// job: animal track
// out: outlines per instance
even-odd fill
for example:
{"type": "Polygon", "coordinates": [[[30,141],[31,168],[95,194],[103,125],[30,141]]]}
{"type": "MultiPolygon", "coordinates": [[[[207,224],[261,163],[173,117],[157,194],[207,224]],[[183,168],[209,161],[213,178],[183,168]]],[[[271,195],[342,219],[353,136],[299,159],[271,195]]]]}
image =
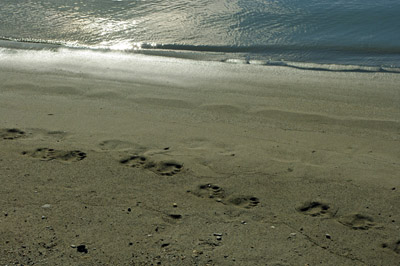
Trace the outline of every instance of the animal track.
{"type": "Polygon", "coordinates": [[[30,152],[25,151],[21,153],[24,155],[28,155],[31,157],[35,158],[39,158],[42,160],[50,161],[51,160],[56,160],[68,162],[75,162],[80,161],[86,158],[86,153],[83,152],[78,150],[70,151],[57,150],[49,148],[39,148],[35,150],[30,152]]]}
{"type": "Polygon", "coordinates": [[[259,199],[253,196],[241,196],[237,197],[232,197],[226,201],[230,204],[240,207],[248,209],[255,207],[260,203],[259,199]]]}
{"type": "Polygon", "coordinates": [[[342,224],[356,230],[367,230],[371,228],[376,226],[376,224],[371,217],[359,214],[351,214],[353,215],[348,215],[340,218],[339,221],[342,224]]]}
{"type": "Polygon", "coordinates": [[[313,202],[307,202],[303,205],[296,209],[301,213],[315,217],[319,216],[323,217],[327,217],[331,216],[331,214],[329,210],[330,208],[330,206],[326,204],[315,201],[311,201],[313,202]]]}
{"type": "Polygon", "coordinates": [[[127,166],[137,168],[141,168],[150,170],[157,174],[164,176],[172,176],[178,173],[182,170],[183,166],[182,164],[174,161],[164,161],[156,163],[148,159],[144,156],[138,155],[134,155],[130,157],[125,159],[120,160],[120,163],[127,166]]]}
{"type": "Polygon", "coordinates": [[[203,184],[198,186],[193,193],[194,194],[199,197],[206,198],[216,198],[221,199],[225,198],[225,190],[219,186],[214,184],[209,184],[203,184]]]}
{"type": "Polygon", "coordinates": [[[27,134],[24,131],[14,128],[11,129],[1,129],[0,132],[0,137],[5,140],[11,140],[23,137],[27,134]]]}

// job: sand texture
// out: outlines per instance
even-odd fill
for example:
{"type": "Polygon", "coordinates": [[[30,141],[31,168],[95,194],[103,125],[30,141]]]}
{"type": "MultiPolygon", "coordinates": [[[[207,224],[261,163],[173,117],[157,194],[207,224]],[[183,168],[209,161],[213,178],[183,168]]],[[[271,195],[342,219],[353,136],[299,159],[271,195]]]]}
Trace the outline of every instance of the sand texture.
{"type": "Polygon", "coordinates": [[[42,65],[39,57],[17,60],[11,56],[2,60],[0,70],[0,265],[315,265],[400,265],[400,76],[387,73],[315,72],[279,67],[240,65],[140,56],[128,62],[112,58],[107,62],[78,62],[79,55],[71,55],[70,62],[62,64],[54,58],[42,65]]]}

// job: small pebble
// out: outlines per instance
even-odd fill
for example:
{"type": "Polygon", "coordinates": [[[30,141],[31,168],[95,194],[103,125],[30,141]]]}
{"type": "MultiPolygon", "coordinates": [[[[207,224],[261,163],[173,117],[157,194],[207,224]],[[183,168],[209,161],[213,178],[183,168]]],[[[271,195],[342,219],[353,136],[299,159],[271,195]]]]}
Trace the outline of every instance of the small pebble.
{"type": "Polygon", "coordinates": [[[173,203],[173,207],[176,208],[178,206],[177,203],[173,203]]]}
{"type": "Polygon", "coordinates": [[[217,236],[222,236],[222,233],[215,233],[212,235],[217,236]]]}
{"type": "Polygon", "coordinates": [[[292,237],[296,236],[296,233],[290,233],[290,236],[294,236],[292,237]]]}
{"type": "Polygon", "coordinates": [[[46,216],[42,216],[41,219],[46,219],[46,216]]]}
{"type": "Polygon", "coordinates": [[[241,221],[241,224],[247,224],[246,221],[241,221]]]}
{"type": "Polygon", "coordinates": [[[80,245],[78,246],[77,247],[77,251],[83,253],[88,253],[88,250],[85,245],[80,245]]]}
{"type": "Polygon", "coordinates": [[[41,208],[45,208],[46,209],[51,208],[51,205],[49,204],[45,204],[41,206],[41,208]]]}
{"type": "Polygon", "coordinates": [[[327,239],[331,239],[331,236],[328,234],[325,235],[327,239]]]}
{"type": "Polygon", "coordinates": [[[275,229],[276,227],[275,226],[271,226],[270,228],[275,229]]]}
{"type": "Polygon", "coordinates": [[[221,236],[217,236],[216,239],[220,241],[221,239],[222,241],[222,237],[221,236]]]}
{"type": "Polygon", "coordinates": [[[70,245],[71,248],[76,248],[76,245],[72,245],[74,244],[70,245]]]}

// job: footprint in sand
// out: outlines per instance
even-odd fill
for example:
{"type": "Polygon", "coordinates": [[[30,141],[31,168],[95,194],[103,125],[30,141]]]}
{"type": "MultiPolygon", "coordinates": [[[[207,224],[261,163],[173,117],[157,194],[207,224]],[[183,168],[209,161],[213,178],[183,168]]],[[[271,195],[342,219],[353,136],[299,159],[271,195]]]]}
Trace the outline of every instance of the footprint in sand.
{"type": "Polygon", "coordinates": [[[154,162],[150,160],[146,157],[141,155],[133,155],[133,156],[120,160],[120,163],[127,166],[136,168],[140,168],[147,169],[154,172],[155,173],[164,176],[172,176],[179,173],[182,169],[183,168],[183,164],[174,161],[170,161],[154,162]]]}
{"type": "Polygon", "coordinates": [[[317,201],[313,201],[311,202],[307,202],[301,206],[297,208],[297,211],[304,214],[309,215],[313,217],[331,217],[332,215],[330,211],[330,206],[327,204],[322,203],[317,201]]]}
{"type": "Polygon", "coordinates": [[[108,151],[116,151],[131,150],[135,149],[137,152],[137,150],[141,151],[145,149],[144,148],[137,144],[132,142],[125,141],[114,139],[110,139],[112,140],[105,140],[99,143],[98,146],[101,149],[99,150],[108,151]]]}
{"type": "Polygon", "coordinates": [[[400,240],[397,241],[389,244],[385,243],[382,244],[382,248],[388,248],[395,252],[396,253],[400,255],[400,240]]]}
{"type": "Polygon", "coordinates": [[[0,138],[6,140],[11,140],[23,137],[27,134],[24,131],[14,128],[10,129],[0,129],[0,138]]]}
{"type": "Polygon", "coordinates": [[[58,141],[62,140],[68,135],[66,132],[62,131],[47,131],[43,129],[30,129],[26,131],[24,131],[20,129],[14,128],[10,128],[12,129],[0,129],[0,139],[7,140],[13,140],[21,138],[38,139],[46,139],[50,138],[50,139],[58,141]]]}
{"type": "Polygon", "coordinates": [[[78,150],[70,151],[57,150],[49,148],[39,148],[33,151],[26,151],[22,152],[23,155],[27,155],[34,158],[38,158],[46,161],[55,160],[67,162],[75,162],[80,161],[86,158],[86,153],[83,152],[78,150]]]}
{"type": "Polygon", "coordinates": [[[225,190],[219,186],[214,184],[209,184],[202,184],[197,187],[196,188],[196,189],[192,191],[193,194],[199,197],[204,198],[210,198],[221,199],[225,198],[225,190]]]}
{"type": "Polygon", "coordinates": [[[376,227],[377,225],[371,217],[359,214],[353,214],[338,218],[340,219],[338,221],[342,224],[353,229],[358,230],[367,230],[371,228],[376,227]]]}
{"type": "Polygon", "coordinates": [[[209,183],[207,184],[202,184],[197,186],[194,190],[190,191],[193,194],[199,197],[204,198],[216,199],[218,202],[222,202],[224,204],[232,205],[243,208],[249,209],[257,206],[260,202],[258,198],[253,196],[231,196],[227,198],[227,194],[223,188],[219,186],[214,184],[209,183]]]}
{"type": "Polygon", "coordinates": [[[237,196],[233,197],[230,197],[227,201],[228,204],[232,204],[232,205],[248,209],[252,208],[257,206],[260,202],[258,198],[253,196],[237,196]]]}
{"type": "Polygon", "coordinates": [[[148,165],[152,164],[146,157],[138,155],[134,155],[130,157],[120,160],[120,163],[127,166],[135,168],[140,168],[138,167],[144,168],[148,168],[148,165]]]}
{"type": "Polygon", "coordinates": [[[183,165],[177,162],[173,161],[163,161],[163,162],[156,163],[154,168],[150,168],[152,171],[160,175],[169,176],[175,175],[176,174],[180,172],[183,167],[183,165]]]}

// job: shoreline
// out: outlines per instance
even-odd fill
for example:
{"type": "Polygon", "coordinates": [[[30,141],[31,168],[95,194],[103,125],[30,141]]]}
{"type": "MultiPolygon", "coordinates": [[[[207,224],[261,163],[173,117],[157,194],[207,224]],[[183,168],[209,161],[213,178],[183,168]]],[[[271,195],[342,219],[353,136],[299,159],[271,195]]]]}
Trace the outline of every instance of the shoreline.
{"type": "Polygon", "coordinates": [[[400,261],[398,232],[400,225],[399,193],[400,141],[399,75],[387,73],[369,73],[309,71],[273,66],[241,65],[141,55],[123,56],[82,51],[59,53],[29,52],[3,55],[0,67],[0,138],[1,223],[0,238],[4,240],[0,249],[0,264],[53,265],[156,264],[169,265],[393,265],[400,261]]]}
{"type": "MultiPolygon", "coordinates": [[[[196,48],[190,49],[180,49],[178,44],[175,50],[173,45],[166,45],[167,48],[155,47],[153,48],[151,44],[146,44],[144,48],[136,48],[121,50],[102,47],[78,46],[75,44],[64,44],[60,42],[48,42],[40,40],[15,40],[7,38],[0,38],[0,47],[9,50],[18,50],[36,52],[44,51],[51,52],[75,52],[84,51],[102,54],[107,53],[129,56],[143,55],[148,56],[171,58],[182,60],[191,60],[203,62],[222,62],[232,64],[241,64],[265,66],[270,66],[287,67],[301,70],[339,72],[374,73],[387,73],[400,74],[400,66],[387,65],[381,64],[356,64],[352,61],[334,62],[329,62],[318,60],[301,61],[296,60],[292,61],[280,58],[272,60],[271,56],[266,57],[266,55],[260,57],[261,54],[249,52],[239,52],[220,51],[215,47],[209,51],[204,49],[196,50],[196,48]]],[[[385,51],[381,56],[388,54],[385,51]]],[[[367,51],[366,56],[371,52],[367,51]]]]}

